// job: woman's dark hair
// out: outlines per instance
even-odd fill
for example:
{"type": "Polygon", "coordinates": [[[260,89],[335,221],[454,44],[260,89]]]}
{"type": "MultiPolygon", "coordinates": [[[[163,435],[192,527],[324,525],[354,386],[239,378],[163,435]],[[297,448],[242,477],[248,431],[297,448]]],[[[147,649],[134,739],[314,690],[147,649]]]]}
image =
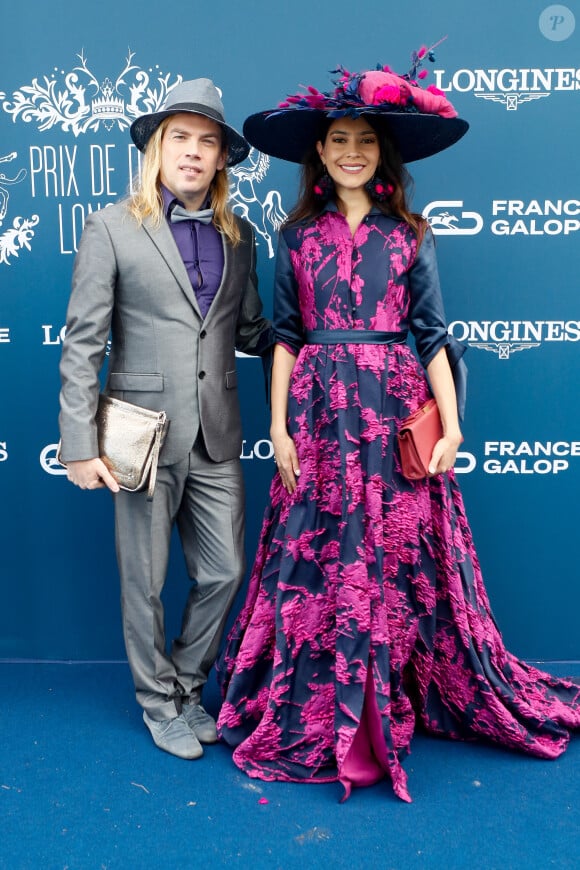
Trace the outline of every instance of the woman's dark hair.
{"type": "MultiPolygon", "coordinates": [[[[411,212],[408,203],[408,196],[412,189],[413,182],[402,161],[399,152],[388,131],[388,127],[381,117],[371,115],[362,115],[378,135],[380,152],[380,157],[376,172],[385,184],[392,187],[393,191],[384,202],[375,202],[376,206],[383,212],[403,219],[412,227],[420,240],[424,232],[426,222],[421,215],[411,212]]],[[[302,165],[299,196],[285,223],[287,225],[314,218],[322,212],[325,204],[314,194],[314,186],[323,174],[324,168],[314,143],[302,165]]],[[[321,123],[318,140],[324,142],[333,119],[326,117],[321,123]]]]}

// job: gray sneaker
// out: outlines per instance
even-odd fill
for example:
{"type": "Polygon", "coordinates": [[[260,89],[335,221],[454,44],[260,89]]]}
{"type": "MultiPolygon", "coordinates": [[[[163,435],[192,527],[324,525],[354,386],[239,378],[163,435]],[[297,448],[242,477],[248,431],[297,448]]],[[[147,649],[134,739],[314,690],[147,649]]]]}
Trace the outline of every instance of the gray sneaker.
{"type": "Polygon", "coordinates": [[[199,703],[189,703],[182,706],[182,716],[193,733],[200,743],[211,744],[217,742],[218,737],[217,733],[215,720],[211,717],[199,703]]]}
{"type": "Polygon", "coordinates": [[[203,749],[198,739],[187,723],[182,715],[169,719],[159,721],[152,719],[144,710],[143,719],[152,736],[155,743],[159,748],[171,754],[181,758],[191,760],[199,758],[203,753],[203,749]]]}

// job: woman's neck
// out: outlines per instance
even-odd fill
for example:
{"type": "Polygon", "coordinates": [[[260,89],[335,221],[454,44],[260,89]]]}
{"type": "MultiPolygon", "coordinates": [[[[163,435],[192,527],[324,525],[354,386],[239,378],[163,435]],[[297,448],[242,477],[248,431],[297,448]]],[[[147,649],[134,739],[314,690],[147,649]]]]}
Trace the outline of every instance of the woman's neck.
{"type": "Polygon", "coordinates": [[[338,210],[345,216],[353,235],[363,219],[370,210],[372,206],[372,202],[365,189],[349,190],[342,189],[337,195],[336,202],[338,210]]]}

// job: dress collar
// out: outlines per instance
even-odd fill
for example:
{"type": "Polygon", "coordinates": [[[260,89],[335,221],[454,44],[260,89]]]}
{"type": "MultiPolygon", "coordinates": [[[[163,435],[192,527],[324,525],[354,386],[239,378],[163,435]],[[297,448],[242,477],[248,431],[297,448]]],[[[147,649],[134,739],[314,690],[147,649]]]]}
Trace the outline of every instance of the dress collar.
{"type": "MultiPolygon", "coordinates": [[[[329,200],[324,206],[321,212],[321,214],[325,212],[340,213],[336,204],[334,200],[329,200]]],[[[370,215],[385,215],[391,217],[393,215],[388,215],[380,209],[373,203],[368,213],[370,215]]]]}

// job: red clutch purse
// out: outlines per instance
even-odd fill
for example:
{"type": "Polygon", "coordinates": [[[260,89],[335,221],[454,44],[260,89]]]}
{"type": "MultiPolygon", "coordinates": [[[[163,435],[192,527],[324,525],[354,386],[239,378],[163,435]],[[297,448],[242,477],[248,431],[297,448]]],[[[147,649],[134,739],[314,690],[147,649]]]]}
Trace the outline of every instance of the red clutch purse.
{"type": "Polygon", "coordinates": [[[398,439],[402,474],[408,479],[415,480],[429,476],[428,467],[436,442],[443,437],[442,425],[436,401],[432,398],[427,401],[405,420],[398,434],[398,439]]]}

